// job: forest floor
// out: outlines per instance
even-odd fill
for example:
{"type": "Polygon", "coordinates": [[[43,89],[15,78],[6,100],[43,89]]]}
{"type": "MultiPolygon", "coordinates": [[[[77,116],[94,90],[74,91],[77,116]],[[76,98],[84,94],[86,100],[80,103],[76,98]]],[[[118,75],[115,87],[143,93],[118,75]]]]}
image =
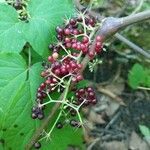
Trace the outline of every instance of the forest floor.
{"type": "MultiPolygon", "coordinates": [[[[145,59],[141,58],[129,47],[114,38],[110,38],[106,43],[106,52],[104,52],[97,58],[102,60],[102,64],[100,64],[95,68],[94,73],[89,71],[89,69],[85,70],[84,77],[91,82],[91,84],[95,89],[97,95],[98,103],[94,106],[84,109],[85,126],[86,130],[84,137],[86,148],[88,150],[150,150],[150,139],[145,139],[140,130],[140,125],[144,125],[150,128],[150,91],[146,90],[138,89],[134,90],[129,86],[128,81],[128,75],[130,70],[136,62],[146,64],[145,59]]],[[[118,0],[105,0],[95,0],[94,6],[92,7],[95,11],[103,16],[107,16],[120,17],[130,15],[142,11],[146,9],[150,9],[150,5],[147,0],[124,0],[126,1],[118,0]]],[[[146,21],[145,23],[139,23],[128,27],[120,33],[134,43],[139,45],[145,50],[150,49],[150,42],[148,42],[150,38],[150,31],[149,29],[150,21],[146,21]]],[[[83,4],[89,4],[90,0],[82,0],[83,4]]],[[[69,148],[69,150],[73,150],[73,148],[69,148]]],[[[74,148],[74,150],[78,150],[78,148],[74,148]]]]}
{"type": "Polygon", "coordinates": [[[94,74],[90,74],[90,72],[85,73],[87,79],[91,80],[91,84],[95,87],[96,93],[97,91],[98,104],[89,108],[84,110],[86,119],[84,124],[87,124],[87,133],[85,133],[85,138],[87,146],[87,150],[150,150],[150,141],[144,139],[139,129],[139,125],[143,125],[148,126],[150,125],[150,92],[143,90],[132,90],[128,85],[126,80],[128,72],[126,71],[130,68],[132,63],[121,64],[117,61],[118,55],[114,52],[110,53],[105,53],[105,58],[102,64],[98,66],[94,74]]]}

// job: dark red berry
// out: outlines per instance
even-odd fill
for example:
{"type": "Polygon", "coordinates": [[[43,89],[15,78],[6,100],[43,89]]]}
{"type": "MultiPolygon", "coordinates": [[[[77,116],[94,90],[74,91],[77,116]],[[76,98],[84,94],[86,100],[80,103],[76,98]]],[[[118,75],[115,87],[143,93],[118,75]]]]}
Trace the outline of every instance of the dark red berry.
{"type": "Polygon", "coordinates": [[[74,127],[78,127],[79,124],[78,121],[77,121],[73,119],[71,120],[70,121],[70,125],[74,127]]]}
{"type": "Polygon", "coordinates": [[[84,36],[82,40],[83,43],[88,43],[89,42],[89,38],[85,36],[84,36]]]}
{"type": "Polygon", "coordinates": [[[69,28],[65,28],[67,29],[64,29],[64,33],[65,35],[69,35],[71,32],[69,28]]]}
{"type": "Polygon", "coordinates": [[[71,48],[72,44],[70,43],[66,43],[66,47],[69,48],[71,48]]]}
{"type": "Polygon", "coordinates": [[[88,91],[86,92],[90,92],[94,90],[90,87],[89,86],[86,90],[88,91]]]}
{"type": "Polygon", "coordinates": [[[71,112],[71,116],[76,116],[76,111],[73,109],[71,109],[70,114],[71,112]]]}
{"type": "Polygon", "coordinates": [[[101,42],[96,42],[96,48],[101,48],[102,46],[101,42]]]}
{"type": "Polygon", "coordinates": [[[48,85],[51,84],[51,80],[47,80],[44,82],[48,85]]]}
{"type": "Polygon", "coordinates": [[[69,22],[71,25],[75,25],[76,24],[76,20],[72,18],[72,20],[71,18],[69,22]]]}
{"type": "Polygon", "coordinates": [[[78,17],[77,20],[78,22],[82,22],[83,21],[82,17],[78,17]]]}
{"type": "Polygon", "coordinates": [[[72,46],[73,49],[76,49],[77,48],[77,44],[75,43],[73,43],[72,46]]]}
{"type": "Polygon", "coordinates": [[[56,60],[58,59],[59,55],[57,52],[54,52],[52,55],[53,59],[56,60]]]}
{"type": "Polygon", "coordinates": [[[79,33],[80,32],[76,29],[74,29],[73,32],[74,35],[78,35],[79,33]]]}
{"type": "Polygon", "coordinates": [[[59,34],[63,34],[63,29],[62,28],[58,26],[57,28],[56,26],[56,32],[59,34]]]}
{"type": "Polygon", "coordinates": [[[61,35],[57,35],[57,39],[61,41],[62,39],[63,41],[63,36],[61,35]]]}
{"type": "Polygon", "coordinates": [[[36,149],[39,149],[41,147],[41,143],[40,142],[36,142],[34,145],[35,150],[36,149]]]}
{"type": "Polygon", "coordinates": [[[36,113],[32,113],[32,117],[31,115],[32,119],[36,119],[37,118],[37,114],[36,113]]]}
{"type": "Polygon", "coordinates": [[[102,37],[98,35],[96,38],[96,41],[101,42],[102,41],[102,37]]]}
{"type": "Polygon", "coordinates": [[[54,70],[55,75],[59,76],[61,72],[60,69],[55,69],[57,70],[54,70]]]}
{"type": "Polygon", "coordinates": [[[71,42],[71,39],[67,37],[65,39],[65,43],[67,43],[71,42]]]}
{"type": "Polygon", "coordinates": [[[80,81],[83,80],[83,76],[81,75],[77,75],[76,79],[78,80],[76,81],[80,81]]]}
{"type": "Polygon", "coordinates": [[[60,122],[59,121],[56,125],[57,128],[59,129],[63,128],[63,124],[60,122]]]}
{"type": "Polygon", "coordinates": [[[78,43],[76,48],[77,50],[81,50],[81,45],[79,44],[78,43]]]}
{"type": "Polygon", "coordinates": [[[49,62],[53,62],[54,60],[52,56],[49,56],[48,59],[49,62]]]}
{"type": "Polygon", "coordinates": [[[92,59],[93,59],[95,55],[95,52],[91,51],[89,51],[88,54],[91,60],[92,59]]]}
{"type": "Polygon", "coordinates": [[[96,98],[95,100],[94,98],[92,101],[92,105],[93,103],[95,105],[97,102],[96,98]]]}

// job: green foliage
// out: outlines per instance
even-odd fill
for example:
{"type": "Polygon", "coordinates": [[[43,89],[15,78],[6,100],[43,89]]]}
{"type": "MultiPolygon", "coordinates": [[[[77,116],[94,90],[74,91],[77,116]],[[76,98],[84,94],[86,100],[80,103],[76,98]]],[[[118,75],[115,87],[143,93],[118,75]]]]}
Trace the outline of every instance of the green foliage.
{"type": "Polygon", "coordinates": [[[148,126],[143,125],[139,125],[140,130],[141,132],[144,136],[144,137],[148,138],[146,137],[150,137],[150,128],[146,127],[148,126]]]}
{"type": "Polygon", "coordinates": [[[48,150],[50,149],[55,150],[59,150],[61,147],[61,150],[66,150],[66,148],[68,145],[72,145],[73,143],[73,145],[81,147],[82,135],[81,137],[82,129],[72,129],[72,127],[68,125],[67,125],[61,129],[59,129],[55,128],[51,137],[51,139],[52,140],[48,141],[43,140],[42,145],[42,149],[44,150],[48,150]]]}
{"type": "Polygon", "coordinates": [[[0,51],[13,51],[20,52],[22,49],[26,41],[25,40],[23,37],[23,33],[22,26],[23,28],[23,23],[18,20],[18,15],[14,8],[13,8],[10,6],[5,4],[1,4],[0,2],[0,51]]]}
{"type": "Polygon", "coordinates": [[[2,72],[0,79],[0,85],[4,85],[1,87],[0,94],[0,110],[1,108],[0,117],[0,133],[1,137],[5,140],[5,145],[6,149],[10,147],[14,149],[18,145],[18,150],[24,148],[24,144],[26,144],[33,133],[34,129],[37,127],[38,123],[36,123],[32,120],[30,116],[31,112],[31,106],[33,105],[35,97],[35,92],[37,87],[41,81],[38,76],[40,71],[41,66],[40,63],[34,64],[29,70],[23,59],[19,54],[11,53],[1,53],[0,56],[1,65],[0,68],[0,72],[2,72]]]}
{"type": "Polygon", "coordinates": [[[77,85],[77,89],[83,88],[87,86],[88,86],[88,81],[86,80],[81,80],[77,85]]]}
{"type": "Polygon", "coordinates": [[[53,38],[55,34],[54,30],[56,26],[57,25],[63,22],[64,15],[71,14],[73,6],[71,1],[67,0],[62,1],[58,0],[54,2],[50,0],[45,0],[41,2],[40,0],[35,0],[37,1],[30,1],[28,5],[27,10],[30,16],[29,23],[26,23],[18,20],[18,15],[15,9],[8,5],[4,4],[0,4],[0,47],[1,47],[0,51],[13,51],[20,52],[25,44],[27,42],[31,43],[30,44],[36,52],[42,56],[47,56],[48,52],[48,44],[56,39],[53,38]],[[60,10],[58,9],[61,8],[60,10]]]}
{"type": "Polygon", "coordinates": [[[137,62],[136,64],[134,64],[130,71],[128,75],[128,81],[130,86],[134,89],[135,89],[139,86],[143,86],[150,87],[150,69],[142,66],[143,65],[138,64],[137,62]]]}
{"type": "MultiPolygon", "coordinates": [[[[28,143],[36,129],[40,125],[40,121],[33,121],[30,116],[31,116],[31,108],[35,102],[35,95],[37,88],[42,81],[42,78],[40,77],[40,73],[42,69],[41,65],[40,58],[45,58],[48,54],[48,47],[49,43],[55,41],[55,27],[63,22],[63,20],[67,15],[68,17],[74,12],[73,8],[72,1],[68,0],[54,0],[56,1],[48,0],[32,0],[28,3],[27,10],[30,17],[28,22],[20,21],[18,18],[18,14],[13,7],[3,3],[5,1],[0,1],[0,139],[5,141],[4,146],[0,145],[0,149],[12,149],[19,150],[24,149],[25,145],[28,143]],[[28,42],[31,47],[24,49],[24,45],[28,42]],[[30,58],[31,59],[30,67],[28,62],[30,58]],[[31,58],[28,52],[31,51],[31,58]]],[[[41,149],[56,149],[55,145],[59,149],[65,150],[68,144],[74,144],[78,145],[81,144],[81,129],[76,132],[71,128],[66,126],[63,130],[59,130],[55,129],[52,136],[52,141],[45,142],[45,146],[41,149]]]]}

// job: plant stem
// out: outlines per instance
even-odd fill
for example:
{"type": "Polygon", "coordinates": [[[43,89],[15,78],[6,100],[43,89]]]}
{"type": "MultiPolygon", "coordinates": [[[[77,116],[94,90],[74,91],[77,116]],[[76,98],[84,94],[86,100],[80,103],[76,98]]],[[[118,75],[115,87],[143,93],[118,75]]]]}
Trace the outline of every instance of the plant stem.
{"type": "Polygon", "coordinates": [[[30,150],[31,149],[33,144],[37,141],[43,130],[44,129],[46,128],[49,122],[52,118],[60,106],[61,104],[60,103],[56,103],[52,109],[50,113],[46,119],[45,119],[40,127],[41,128],[38,128],[35,132],[35,133],[32,138],[28,144],[27,146],[26,144],[25,150],[30,150]]]}
{"type": "MultiPolygon", "coordinates": [[[[96,35],[99,35],[103,37],[103,42],[109,37],[110,37],[120,30],[121,29],[129,25],[142,21],[146,20],[150,18],[150,11],[145,11],[143,12],[129,16],[121,18],[117,18],[109,17],[104,20],[103,21],[102,25],[97,32],[96,35]]],[[[47,126],[49,122],[52,118],[60,106],[61,105],[60,103],[56,103],[52,109],[48,116],[43,122],[40,128],[38,128],[31,140],[29,144],[27,145],[25,149],[28,150],[30,150],[31,149],[33,144],[37,141],[41,133],[47,126]]],[[[99,21],[101,21],[103,17],[99,16],[101,15],[93,11],[89,11],[89,14],[94,17],[97,17],[99,21]]],[[[87,55],[86,55],[84,59],[82,61],[83,67],[82,71],[84,70],[90,60],[89,59],[87,55]]],[[[75,5],[76,5],[79,10],[83,10],[85,8],[80,4],[79,0],[74,0],[75,5]]],[[[95,41],[94,39],[93,45],[92,45],[90,50],[93,51],[94,49],[95,41]]],[[[63,92],[59,99],[63,99],[65,94],[65,92],[63,92]]]]}
{"type": "Polygon", "coordinates": [[[32,67],[31,66],[31,48],[29,44],[28,53],[28,68],[32,67]]]}
{"type": "MultiPolygon", "coordinates": [[[[150,11],[146,11],[142,12],[132,15],[126,17],[120,18],[109,17],[105,19],[102,21],[102,25],[99,29],[96,34],[96,36],[99,35],[102,37],[102,42],[106,41],[107,39],[111,37],[115,34],[122,29],[127,26],[141,21],[146,21],[144,20],[150,19],[150,11]]],[[[84,70],[90,60],[88,56],[86,55],[82,62],[83,66],[82,72],[84,70]]],[[[95,43],[96,41],[94,40],[90,49],[90,51],[94,51],[95,47],[95,43]]]]}
{"type": "Polygon", "coordinates": [[[145,51],[141,48],[132,42],[127,39],[121,35],[117,33],[114,35],[117,39],[118,39],[126,44],[130,47],[137,52],[138,52],[147,58],[149,58],[150,60],[150,53],[149,53],[145,51]]]}

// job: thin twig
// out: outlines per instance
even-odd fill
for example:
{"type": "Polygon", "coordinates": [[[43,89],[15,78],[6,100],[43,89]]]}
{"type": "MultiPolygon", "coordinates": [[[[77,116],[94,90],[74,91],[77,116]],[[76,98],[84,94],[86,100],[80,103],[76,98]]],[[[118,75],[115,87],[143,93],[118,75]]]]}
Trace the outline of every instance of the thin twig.
{"type": "Polygon", "coordinates": [[[114,36],[118,39],[126,44],[130,47],[135,51],[141,54],[147,58],[150,58],[150,53],[149,53],[145,51],[141,48],[135,44],[124,37],[118,33],[117,32],[114,36]]]}
{"type": "Polygon", "coordinates": [[[100,141],[100,138],[96,138],[88,147],[87,150],[92,150],[93,146],[99,141],[100,141]]]}
{"type": "Polygon", "coordinates": [[[138,89],[142,90],[146,90],[150,91],[150,87],[143,87],[139,86],[138,89]]]}
{"type": "Polygon", "coordinates": [[[143,5],[144,0],[141,0],[139,4],[136,8],[131,14],[131,15],[135,14],[140,10],[143,5]]]}
{"type": "Polygon", "coordinates": [[[120,97],[118,97],[118,96],[107,89],[99,86],[97,86],[97,90],[102,93],[110,97],[117,102],[119,102],[120,105],[126,106],[126,105],[120,97]]]}
{"type": "Polygon", "coordinates": [[[45,119],[40,127],[41,128],[39,128],[36,130],[34,135],[26,147],[25,150],[29,150],[33,147],[31,146],[34,145],[35,141],[36,143],[44,128],[45,129],[46,128],[49,122],[52,118],[60,106],[61,104],[60,103],[56,103],[52,109],[50,113],[46,119],[45,119]]]}
{"type": "MultiPolygon", "coordinates": [[[[74,4],[76,8],[80,11],[85,11],[87,8],[80,4],[80,0],[74,0],[74,4]]],[[[100,15],[101,14],[94,12],[96,11],[90,10],[91,11],[88,10],[89,15],[93,16],[99,20],[100,22],[104,17],[100,15]]]]}
{"type": "Polygon", "coordinates": [[[121,111],[120,111],[116,113],[108,124],[106,125],[105,130],[108,130],[115,122],[120,116],[121,115],[121,111]]]}
{"type": "MultiPolygon", "coordinates": [[[[107,41],[105,40],[111,37],[115,34],[120,30],[127,26],[141,21],[146,21],[144,20],[150,19],[150,11],[143,11],[145,12],[141,12],[134,15],[126,16],[128,17],[119,18],[109,17],[103,20],[101,28],[97,31],[96,36],[99,35],[102,37],[102,42],[107,41]]],[[[90,60],[87,55],[86,55],[82,62],[83,66],[84,64],[83,71],[90,60]]],[[[90,51],[94,51],[95,47],[95,41],[96,43],[95,39],[90,49],[90,51]]]]}

